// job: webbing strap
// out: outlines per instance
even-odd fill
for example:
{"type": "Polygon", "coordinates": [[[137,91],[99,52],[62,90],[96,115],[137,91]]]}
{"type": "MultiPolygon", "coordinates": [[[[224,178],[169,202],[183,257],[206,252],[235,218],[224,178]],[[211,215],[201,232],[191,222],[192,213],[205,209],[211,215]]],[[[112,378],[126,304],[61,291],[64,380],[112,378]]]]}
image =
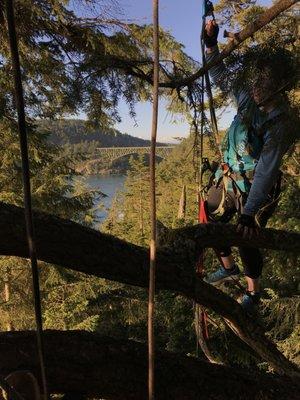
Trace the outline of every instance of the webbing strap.
{"type": "Polygon", "coordinates": [[[228,189],[229,180],[230,170],[228,165],[224,163],[222,164],[221,164],[223,176],[219,179],[221,180],[221,178],[223,182],[222,191],[222,195],[221,200],[218,207],[215,211],[212,212],[213,215],[223,215],[223,214],[225,210],[224,206],[227,193],[228,189]]]}
{"type": "Polygon", "coordinates": [[[226,196],[228,191],[228,187],[230,182],[232,183],[232,188],[238,201],[238,213],[241,213],[243,202],[242,203],[245,194],[239,187],[236,181],[236,179],[240,177],[248,181],[251,186],[250,180],[249,182],[250,176],[249,178],[244,174],[240,174],[235,172],[231,172],[229,166],[225,163],[221,164],[222,170],[222,175],[217,182],[217,186],[219,186],[222,180],[222,195],[221,200],[217,209],[210,213],[217,216],[217,215],[222,216],[225,210],[224,204],[225,205],[226,196]]]}

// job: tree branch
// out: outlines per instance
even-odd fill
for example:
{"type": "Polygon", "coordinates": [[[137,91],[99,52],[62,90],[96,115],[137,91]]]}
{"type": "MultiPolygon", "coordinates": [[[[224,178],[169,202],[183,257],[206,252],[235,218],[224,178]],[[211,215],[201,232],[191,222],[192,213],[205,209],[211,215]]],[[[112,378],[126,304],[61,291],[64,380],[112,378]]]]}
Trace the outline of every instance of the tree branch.
{"type": "MultiPolygon", "coordinates": [[[[257,32],[283,12],[298,2],[298,0],[280,0],[257,18],[257,20],[249,24],[240,32],[235,35],[235,39],[225,46],[222,52],[212,62],[208,63],[193,74],[184,78],[177,78],[174,76],[165,81],[161,81],[159,86],[163,88],[178,89],[185,86],[189,86],[195,81],[205,74],[208,70],[219,63],[231,54],[242,42],[251,37],[257,32]]],[[[102,67],[101,70],[114,68],[118,70],[123,71],[127,74],[135,77],[153,85],[153,79],[149,70],[149,73],[136,69],[137,65],[145,64],[153,65],[153,60],[149,59],[141,60],[136,60],[121,58],[111,54],[104,54],[103,52],[101,62],[102,67]]],[[[78,25],[67,25],[63,27],[65,28],[73,38],[75,32],[80,38],[77,44],[77,48],[82,47],[84,52],[89,44],[84,41],[83,37],[80,33],[82,28],[81,20],[78,25]],[[80,29],[77,33],[76,29],[80,29]]],[[[165,75],[167,75],[163,68],[161,66],[161,72],[165,75]]],[[[100,70],[95,70],[96,74],[100,70]]]]}
{"type": "MultiPolygon", "coordinates": [[[[145,345],[137,342],[115,339],[81,331],[45,331],[46,363],[49,388],[51,393],[72,393],[101,397],[114,400],[147,400],[147,349],[145,345]]],[[[212,364],[186,356],[164,352],[157,352],[156,375],[156,399],[161,400],[198,400],[201,392],[201,398],[231,400],[294,400],[298,399],[299,387],[293,380],[260,373],[258,371],[237,369],[212,364]]],[[[0,334],[0,374],[6,375],[15,370],[26,369],[38,374],[38,365],[36,357],[35,336],[34,332],[11,332],[0,334]]]]}
{"type": "Polygon", "coordinates": [[[169,82],[161,82],[159,87],[173,88],[173,89],[191,85],[194,81],[198,79],[206,73],[209,69],[218,64],[227,57],[243,42],[247,39],[251,37],[258,31],[273,20],[280,14],[298,2],[298,0],[282,0],[277,2],[271,7],[265,11],[262,15],[257,18],[257,20],[249,24],[241,31],[235,35],[235,40],[226,45],[221,53],[215,58],[213,62],[207,63],[206,66],[201,68],[195,73],[186,78],[178,80],[173,80],[169,82]]]}
{"type": "MultiPolygon", "coordinates": [[[[248,243],[245,239],[241,239],[230,225],[208,225],[182,229],[172,232],[171,245],[161,248],[157,255],[157,288],[177,292],[213,310],[224,318],[233,331],[275,369],[279,373],[298,377],[299,372],[295,366],[280,353],[276,347],[244,312],[239,304],[231,298],[212,286],[207,284],[195,275],[194,268],[198,246],[211,247],[216,243],[226,245],[242,244],[250,246],[256,240],[255,244],[273,248],[277,245],[282,249],[299,251],[300,235],[295,233],[277,232],[270,230],[262,230],[260,236],[248,243]]],[[[91,229],[70,221],[36,211],[34,215],[35,223],[37,252],[39,260],[89,274],[127,284],[143,287],[148,287],[148,274],[149,268],[148,249],[131,244],[109,235],[91,229]]],[[[0,203],[0,254],[12,256],[28,257],[28,253],[25,232],[23,209],[12,205],[0,203]]]]}

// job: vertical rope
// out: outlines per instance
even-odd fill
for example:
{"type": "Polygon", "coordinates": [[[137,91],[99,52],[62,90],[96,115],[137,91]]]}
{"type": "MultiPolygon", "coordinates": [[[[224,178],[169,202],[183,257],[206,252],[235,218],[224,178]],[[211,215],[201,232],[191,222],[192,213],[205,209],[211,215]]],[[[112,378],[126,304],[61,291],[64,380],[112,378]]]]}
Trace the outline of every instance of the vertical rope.
{"type": "Polygon", "coordinates": [[[200,139],[200,155],[199,176],[199,185],[198,189],[199,193],[199,200],[203,200],[203,162],[204,142],[204,127],[205,119],[204,98],[204,76],[202,76],[202,80],[201,107],[201,118],[200,139]]]}
{"type": "Polygon", "coordinates": [[[159,6],[159,0],[153,0],[153,45],[154,61],[153,84],[153,97],[152,120],[151,142],[150,161],[150,186],[151,230],[150,253],[149,295],[148,308],[148,396],[149,400],[154,400],[155,396],[155,381],[154,376],[155,354],[154,323],[154,313],[155,280],[156,258],[156,200],[155,177],[155,163],[156,141],[157,132],[158,110],[158,95],[159,73],[159,14],[158,10],[159,6]]]}
{"type": "Polygon", "coordinates": [[[6,7],[9,41],[13,70],[15,90],[15,96],[18,118],[19,136],[22,161],[22,172],[24,195],[24,202],[25,214],[26,230],[29,252],[31,263],[33,284],[33,288],[37,334],[37,344],[43,389],[44,398],[48,399],[47,385],[46,380],[42,331],[42,320],[41,305],[39,283],[39,277],[36,252],[31,201],[30,176],[26,127],[24,100],[21,73],[19,58],[18,46],[15,26],[14,9],[14,5],[13,0],[6,0],[6,7]]]}
{"type": "MultiPolygon", "coordinates": [[[[220,152],[220,147],[218,137],[218,130],[213,101],[209,76],[207,72],[202,76],[201,87],[201,98],[200,96],[201,107],[200,111],[201,115],[200,146],[200,162],[198,170],[197,188],[198,190],[198,205],[199,209],[198,214],[198,223],[207,223],[206,219],[202,213],[204,211],[202,207],[205,200],[205,195],[203,191],[203,162],[204,140],[204,126],[205,120],[204,97],[204,91],[206,90],[209,103],[211,120],[215,142],[219,152],[220,152]]],[[[197,345],[196,349],[198,357],[200,347],[204,354],[210,362],[214,363],[218,362],[210,350],[207,342],[208,338],[207,319],[205,308],[196,303],[195,306],[195,326],[197,341],[197,345]]],[[[203,3],[203,15],[201,35],[200,41],[201,47],[203,66],[206,62],[205,57],[204,32],[206,20],[206,1],[204,0],[203,3]]],[[[200,249],[199,257],[196,266],[196,273],[201,277],[203,276],[204,262],[204,256],[205,248],[200,249]]]]}
{"type": "MultiPolygon", "coordinates": [[[[214,102],[212,92],[210,79],[208,70],[204,73],[205,79],[206,92],[208,100],[210,113],[211,124],[214,138],[218,154],[217,154],[220,163],[223,157],[222,154],[220,141],[218,128],[216,115],[214,106],[214,102]]],[[[205,44],[204,43],[204,33],[206,22],[206,1],[204,0],[203,3],[203,17],[201,34],[200,38],[202,58],[202,64],[204,68],[206,65],[205,44]]],[[[212,8],[212,14],[213,20],[216,20],[212,8]]]]}

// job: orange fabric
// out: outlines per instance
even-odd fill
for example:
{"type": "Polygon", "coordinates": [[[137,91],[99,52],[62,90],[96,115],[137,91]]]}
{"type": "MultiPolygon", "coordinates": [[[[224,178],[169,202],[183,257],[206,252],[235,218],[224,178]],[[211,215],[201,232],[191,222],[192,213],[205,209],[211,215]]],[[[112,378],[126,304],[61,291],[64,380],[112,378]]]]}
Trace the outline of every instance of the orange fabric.
{"type": "Polygon", "coordinates": [[[199,208],[199,212],[198,219],[199,223],[208,223],[207,208],[207,201],[201,200],[200,199],[199,208]]]}
{"type": "MultiPolygon", "coordinates": [[[[201,199],[199,202],[199,206],[198,219],[199,223],[208,223],[207,208],[207,202],[201,199]]],[[[202,276],[204,268],[204,249],[202,249],[199,255],[198,262],[197,260],[196,266],[196,270],[198,274],[202,276]]]]}

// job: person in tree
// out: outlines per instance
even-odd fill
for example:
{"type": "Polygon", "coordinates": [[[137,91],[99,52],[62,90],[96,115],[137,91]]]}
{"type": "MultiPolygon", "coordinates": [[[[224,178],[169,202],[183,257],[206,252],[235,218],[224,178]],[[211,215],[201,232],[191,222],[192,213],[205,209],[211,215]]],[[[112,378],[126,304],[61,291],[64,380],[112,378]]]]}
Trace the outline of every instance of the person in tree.
{"type": "MultiPolygon", "coordinates": [[[[210,69],[210,74],[213,81],[221,90],[229,93],[237,109],[237,113],[225,136],[222,146],[223,162],[216,172],[213,186],[209,189],[207,203],[210,220],[213,221],[217,219],[222,222],[228,222],[237,211],[239,215],[237,229],[244,238],[249,238],[256,233],[258,227],[264,227],[275,209],[280,189],[280,183],[281,173],[279,168],[284,155],[295,141],[299,131],[299,124],[296,128],[291,124],[289,102],[285,92],[288,88],[288,83],[294,72],[291,54],[285,50],[277,48],[267,53],[262,47],[248,50],[253,57],[244,72],[254,75],[256,79],[245,80],[241,86],[241,80],[231,81],[229,72],[222,62],[210,69]]],[[[250,313],[255,311],[260,299],[259,279],[261,275],[263,266],[263,258],[259,249],[242,246],[239,250],[244,269],[248,287],[240,302],[244,309],[250,313]]],[[[217,285],[227,280],[233,280],[239,276],[240,270],[233,257],[230,248],[217,249],[221,264],[220,268],[203,279],[210,284],[217,285]]],[[[219,29],[215,21],[211,20],[205,25],[204,40],[206,46],[207,62],[215,60],[219,53],[217,40],[219,29]]]]}

